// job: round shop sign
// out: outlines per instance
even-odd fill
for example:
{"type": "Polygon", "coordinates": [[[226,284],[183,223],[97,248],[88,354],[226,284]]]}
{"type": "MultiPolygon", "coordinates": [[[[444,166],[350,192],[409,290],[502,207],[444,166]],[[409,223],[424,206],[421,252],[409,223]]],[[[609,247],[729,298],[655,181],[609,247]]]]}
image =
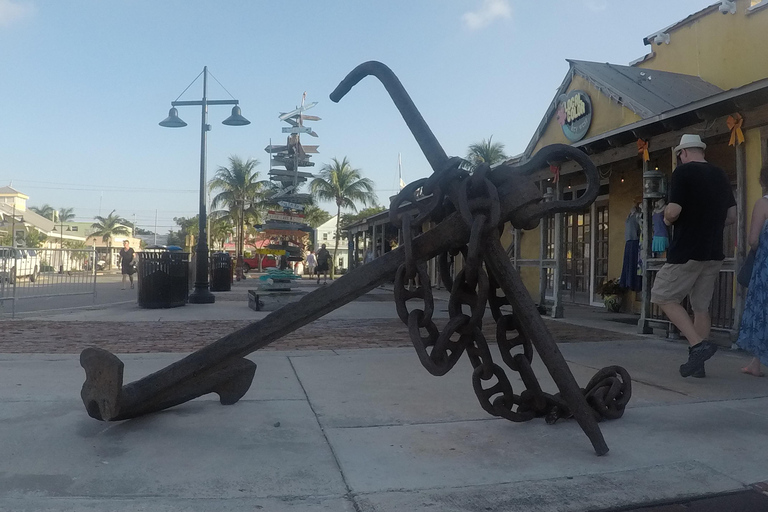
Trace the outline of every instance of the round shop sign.
{"type": "Polygon", "coordinates": [[[566,95],[562,95],[558,100],[556,115],[557,121],[561,126],[564,134],[569,141],[576,142],[582,139],[586,134],[591,124],[592,116],[592,109],[591,100],[587,93],[579,90],[575,90],[566,95]]]}

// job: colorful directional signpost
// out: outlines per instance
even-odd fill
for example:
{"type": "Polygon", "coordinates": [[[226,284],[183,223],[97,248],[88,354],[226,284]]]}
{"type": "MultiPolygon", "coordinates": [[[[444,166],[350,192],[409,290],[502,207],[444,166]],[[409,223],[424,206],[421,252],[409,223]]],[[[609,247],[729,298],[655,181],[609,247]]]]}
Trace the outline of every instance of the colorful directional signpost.
{"type": "Polygon", "coordinates": [[[300,192],[301,185],[314,176],[311,172],[300,170],[304,168],[313,167],[312,155],[318,154],[317,145],[302,145],[300,138],[302,134],[318,137],[317,133],[310,127],[303,124],[308,121],[319,121],[320,117],[304,113],[318,104],[315,102],[305,104],[306,92],[302,97],[302,105],[289,112],[281,113],[278,118],[289,125],[282,128],[282,133],[288,134],[286,143],[278,145],[270,143],[264,150],[270,154],[270,163],[269,178],[280,185],[280,189],[272,199],[284,209],[280,211],[270,211],[263,228],[267,235],[271,233],[283,240],[280,245],[274,245],[275,250],[279,247],[288,252],[289,259],[303,259],[303,254],[299,254],[299,248],[287,244],[286,233],[293,232],[296,236],[287,237],[295,240],[299,238],[300,232],[311,233],[312,229],[306,223],[303,214],[304,209],[312,200],[310,194],[300,192]]]}
{"type": "Polygon", "coordinates": [[[305,114],[306,111],[316,106],[317,102],[305,104],[306,92],[302,98],[302,105],[291,111],[279,114],[279,119],[291,125],[282,128],[282,132],[289,134],[285,145],[275,145],[271,143],[264,149],[270,154],[270,168],[269,175],[271,180],[279,182],[282,190],[273,198],[279,202],[291,203],[291,207],[283,206],[288,210],[303,211],[305,205],[311,203],[311,198],[309,194],[298,192],[300,185],[314,176],[309,172],[302,171],[299,169],[315,166],[311,159],[312,155],[318,153],[316,145],[301,145],[300,134],[306,134],[317,138],[317,134],[311,127],[303,125],[307,121],[320,121],[319,117],[305,114]]]}

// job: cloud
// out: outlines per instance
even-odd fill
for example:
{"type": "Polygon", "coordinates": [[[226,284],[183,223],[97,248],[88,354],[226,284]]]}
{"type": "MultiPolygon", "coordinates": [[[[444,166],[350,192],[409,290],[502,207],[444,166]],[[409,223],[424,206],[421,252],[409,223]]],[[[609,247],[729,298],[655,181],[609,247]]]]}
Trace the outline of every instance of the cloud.
{"type": "Polygon", "coordinates": [[[588,9],[592,11],[597,12],[605,10],[608,6],[608,0],[585,0],[585,3],[588,9]]]}
{"type": "Polygon", "coordinates": [[[0,27],[5,26],[9,26],[18,20],[22,19],[33,14],[35,9],[32,3],[23,1],[13,0],[0,0],[0,27]]]}
{"type": "Polygon", "coordinates": [[[462,18],[466,26],[471,30],[477,30],[486,27],[497,19],[510,18],[512,12],[509,0],[483,0],[483,3],[479,10],[463,14],[462,18]]]}

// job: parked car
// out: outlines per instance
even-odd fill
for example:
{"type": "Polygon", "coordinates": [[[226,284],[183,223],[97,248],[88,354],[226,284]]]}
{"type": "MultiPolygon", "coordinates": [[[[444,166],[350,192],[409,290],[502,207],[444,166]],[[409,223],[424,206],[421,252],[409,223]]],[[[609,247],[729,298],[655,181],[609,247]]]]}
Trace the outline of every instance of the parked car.
{"type": "MultiPolygon", "coordinates": [[[[252,258],[243,258],[244,266],[244,272],[249,272],[252,268],[258,271],[259,265],[259,257],[260,256],[256,255],[252,258]]],[[[262,260],[262,270],[272,267],[278,267],[278,260],[276,256],[270,254],[264,256],[262,260]]]]}
{"type": "Polygon", "coordinates": [[[17,248],[6,246],[0,246],[0,278],[4,279],[11,283],[15,283],[17,277],[29,277],[30,282],[34,282],[39,273],[40,265],[38,254],[36,249],[30,248],[17,248]]]}

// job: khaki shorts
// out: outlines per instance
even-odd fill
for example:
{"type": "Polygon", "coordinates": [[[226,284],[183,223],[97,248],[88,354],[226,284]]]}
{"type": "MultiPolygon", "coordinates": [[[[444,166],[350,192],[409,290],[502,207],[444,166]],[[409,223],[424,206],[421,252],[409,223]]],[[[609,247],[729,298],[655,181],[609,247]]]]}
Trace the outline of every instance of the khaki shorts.
{"type": "Polygon", "coordinates": [[[722,265],[723,261],[702,261],[690,260],[683,264],[664,264],[657,274],[651,292],[651,302],[660,305],[675,303],[681,303],[686,296],[690,296],[690,305],[694,312],[708,312],[713,295],[714,287],[722,265]]]}

